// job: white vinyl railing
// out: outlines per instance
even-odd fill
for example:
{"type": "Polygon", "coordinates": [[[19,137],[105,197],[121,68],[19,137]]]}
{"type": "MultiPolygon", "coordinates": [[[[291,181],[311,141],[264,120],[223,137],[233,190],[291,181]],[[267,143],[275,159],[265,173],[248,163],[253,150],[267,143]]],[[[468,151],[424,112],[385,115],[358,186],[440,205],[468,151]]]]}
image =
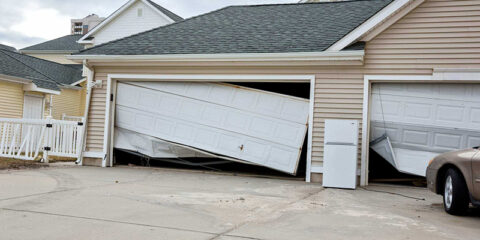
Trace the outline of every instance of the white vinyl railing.
{"type": "Polygon", "coordinates": [[[44,161],[48,163],[48,157],[53,156],[78,158],[82,147],[83,135],[83,122],[69,121],[46,119],[4,119],[0,118],[0,157],[12,158],[26,160],[35,160],[42,152],[44,161]]]}
{"type": "Polygon", "coordinates": [[[69,116],[65,114],[62,115],[62,120],[68,121],[84,122],[83,119],[84,121],[84,118],[79,116],[69,116]]]}

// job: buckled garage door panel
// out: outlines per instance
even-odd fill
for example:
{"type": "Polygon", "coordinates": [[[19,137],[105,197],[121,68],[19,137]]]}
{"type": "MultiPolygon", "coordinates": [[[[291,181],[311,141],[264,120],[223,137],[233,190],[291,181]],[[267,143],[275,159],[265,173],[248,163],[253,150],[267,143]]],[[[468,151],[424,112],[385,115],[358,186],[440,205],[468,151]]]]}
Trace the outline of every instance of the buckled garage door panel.
{"type": "Polygon", "coordinates": [[[392,143],[398,163],[405,169],[412,169],[408,166],[417,162],[422,169],[417,170],[414,174],[423,175],[428,162],[432,157],[444,152],[476,146],[480,144],[480,84],[374,84],[372,94],[372,111],[371,115],[372,127],[372,139],[376,139],[386,132],[392,143]]]}
{"type": "MultiPolygon", "coordinates": [[[[169,141],[178,143],[218,154],[240,159],[289,173],[295,173],[296,171],[307,128],[308,114],[308,100],[293,98],[272,93],[253,90],[257,95],[272,95],[279,100],[269,102],[274,106],[282,105],[287,106],[287,110],[279,108],[274,111],[279,116],[291,116],[288,111],[288,107],[300,103],[300,109],[305,109],[306,113],[301,114],[305,117],[303,124],[269,116],[265,111],[261,114],[252,109],[243,110],[233,106],[227,106],[225,102],[214,103],[201,100],[191,95],[184,96],[133,85],[126,83],[119,83],[117,93],[116,126],[169,141]],[[289,100],[294,100],[291,105],[289,100]]],[[[157,89],[162,89],[163,83],[148,83],[157,89]]],[[[208,84],[211,89],[218,85],[221,89],[227,85],[219,84],[208,84]]],[[[265,98],[257,97],[257,101],[265,98]]],[[[239,88],[235,86],[228,86],[232,88],[239,88]]],[[[192,88],[201,86],[201,83],[192,88]]],[[[299,111],[296,107],[293,111],[299,111]]],[[[248,90],[246,87],[241,90],[248,90]]]]}
{"type": "Polygon", "coordinates": [[[181,82],[167,82],[159,84],[154,82],[130,82],[131,85],[140,86],[151,89],[186,97],[233,108],[244,111],[265,115],[270,117],[298,123],[304,125],[309,113],[309,100],[277,94],[260,90],[242,87],[229,84],[205,83],[201,83],[189,82],[185,83],[181,82]]]}

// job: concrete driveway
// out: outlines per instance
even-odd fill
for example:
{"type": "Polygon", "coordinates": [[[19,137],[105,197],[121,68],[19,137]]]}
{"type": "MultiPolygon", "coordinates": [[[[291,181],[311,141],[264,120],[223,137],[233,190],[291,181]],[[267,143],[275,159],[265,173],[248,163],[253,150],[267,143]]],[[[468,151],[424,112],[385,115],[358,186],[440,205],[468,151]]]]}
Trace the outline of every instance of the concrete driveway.
{"type": "Polygon", "coordinates": [[[477,239],[480,235],[480,214],[475,210],[467,217],[455,217],[444,214],[441,203],[441,197],[431,194],[425,189],[401,187],[375,186],[355,191],[324,189],[320,186],[297,181],[221,175],[206,173],[156,169],[120,167],[107,169],[86,167],[53,167],[46,169],[15,171],[0,171],[0,239],[103,239],[172,239],[176,240],[215,239],[231,240],[254,239],[446,239],[477,239]]]}

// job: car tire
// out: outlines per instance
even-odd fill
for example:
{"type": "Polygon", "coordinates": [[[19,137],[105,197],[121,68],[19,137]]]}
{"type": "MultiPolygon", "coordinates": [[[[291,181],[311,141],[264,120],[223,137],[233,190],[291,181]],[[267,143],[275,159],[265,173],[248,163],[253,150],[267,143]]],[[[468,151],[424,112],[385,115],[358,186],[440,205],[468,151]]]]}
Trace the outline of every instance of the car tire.
{"type": "Polygon", "coordinates": [[[445,176],[443,189],[444,189],[443,199],[446,212],[452,215],[456,215],[458,216],[465,215],[468,210],[470,202],[469,200],[468,189],[466,185],[465,181],[463,177],[457,170],[453,169],[448,169],[445,176]]]}

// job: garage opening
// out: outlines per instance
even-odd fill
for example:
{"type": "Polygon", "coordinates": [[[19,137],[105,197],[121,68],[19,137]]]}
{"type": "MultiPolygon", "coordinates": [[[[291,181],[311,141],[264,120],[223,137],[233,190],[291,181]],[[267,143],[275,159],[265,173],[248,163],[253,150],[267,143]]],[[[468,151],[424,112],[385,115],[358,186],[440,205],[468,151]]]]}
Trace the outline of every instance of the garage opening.
{"type": "Polygon", "coordinates": [[[426,169],[430,160],[439,154],[460,149],[470,148],[480,144],[480,130],[477,117],[480,110],[480,84],[400,83],[373,83],[371,93],[369,175],[370,182],[384,182],[421,185],[425,184],[426,169]]]}
{"type": "MultiPolygon", "coordinates": [[[[292,83],[286,82],[226,82],[221,83],[165,82],[155,82],[158,84],[150,85],[146,82],[118,82],[117,87],[117,101],[115,123],[115,138],[114,163],[118,165],[129,164],[144,166],[203,170],[277,177],[285,177],[295,179],[305,179],[306,173],[307,157],[309,100],[311,91],[309,82],[292,83]],[[143,96],[153,94],[151,99],[160,97],[164,103],[168,102],[172,110],[181,108],[173,118],[186,118],[177,114],[192,113],[192,109],[186,109],[188,113],[182,112],[183,107],[189,105],[194,109],[200,108],[204,111],[210,110],[212,118],[223,111],[242,111],[233,119],[240,127],[245,120],[249,125],[258,124],[253,128],[260,133],[247,132],[251,130],[229,129],[220,129],[220,134],[229,135],[231,130],[240,139],[244,135],[251,138],[238,142],[234,139],[230,139],[240,151],[246,151],[260,145],[248,145],[249,142],[260,142],[269,148],[279,148],[286,157],[279,155],[275,152],[265,152],[260,148],[254,149],[258,155],[258,162],[254,157],[251,162],[245,160],[241,155],[229,154],[221,149],[214,151],[210,148],[203,148],[202,142],[193,142],[187,146],[188,141],[172,141],[176,138],[155,138],[153,144],[158,144],[158,139],[174,145],[169,146],[171,156],[152,153],[142,148],[148,148],[153,143],[148,138],[152,137],[165,136],[142,131],[138,126],[131,127],[120,122],[133,116],[126,114],[125,103],[121,103],[121,98],[132,99],[134,96],[126,97],[119,96],[141,90],[143,96]],[[278,103],[287,104],[290,109],[283,116],[259,112],[254,109],[242,109],[239,104],[248,105],[252,98],[259,98],[266,103],[268,107],[276,107],[278,103]],[[238,95],[244,94],[239,101],[230,106],[224,102],[219,104],[211,99],[207,100],[203,96],[210,94],[213,90],[221,97],[215,101],[220,101],[238,95]],[[118,144],[118,134],[124,134],[123,138],[131,139],[136,138],[138,143],[134,148],[128,144],[118,144]],[[187,99],[179,105],[174,102],[181,97],[187,99]],[[194,105],[198,100],[209,102],[205,105],[194,105]],[[267,130],[264,135],[260,132],[271,128],[274,135],[269,135],[267,130]],[[282,159],[284,165],[275,163],[276,158],[282,159]],[[128,135],[128,130],[143,133],[128,135]],[[244,92],[229,92],[233,88],[242,90],[244,92]],[[184,89],[197,89],[188,93],[180,89],[184,89]],[[223,86],[228,86],[224,89],[216,89],[223,86]],[[165,95],[166,88],[170,88],[165,95]],[[298,147],[295,154],[294,147],[298,147]],[[273,155],[273,159],[268,156],[273,155]]],[[[149,111],[141,111],[143,107],[127,106],[136,111],[135,119],[144,118],[144,123],[137,121],[139,125],[148,125],[149,111]]],[[[212,127],[212,122],[197,121],[192,125],[188,122],[192,128],[212,127]]],[[[149,108],[159,107],[144,99],[144,104],[149,108]]],[[[207,136],[209,131],[218,131],[211,128],[203,128],[207,136]]],[[[214,141],[216,135],[209,139],[201,139],[205,142],[214,141]]],[[[169,108],[161,108],[165,112],[169,108]]],[[[163,113],[158,117],[167,116],[163,113]]],[[[224,124],[219,119],[218,124],[224,124]]]]}

